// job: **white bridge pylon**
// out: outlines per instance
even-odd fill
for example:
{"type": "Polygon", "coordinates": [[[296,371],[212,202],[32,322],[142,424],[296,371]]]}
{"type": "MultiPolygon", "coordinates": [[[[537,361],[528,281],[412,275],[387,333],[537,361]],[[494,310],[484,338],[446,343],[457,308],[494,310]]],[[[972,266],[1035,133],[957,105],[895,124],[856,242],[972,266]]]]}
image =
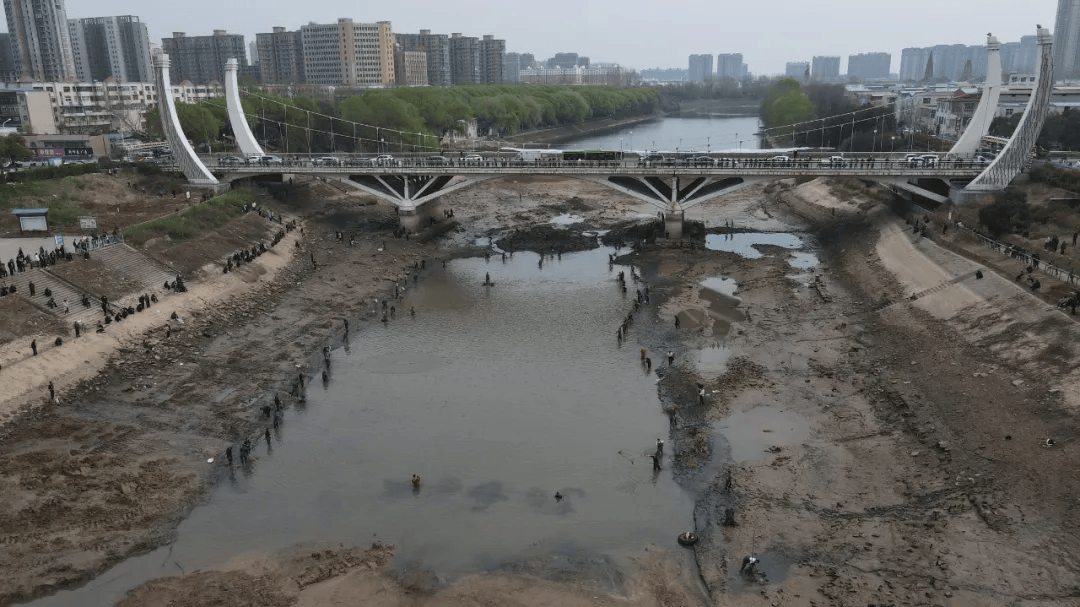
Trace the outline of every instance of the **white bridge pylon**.
{"type": "Polygon", "coordinates": [[[227,111],[231,128],[238,146],[245,157],[258,156],[264,155],[263,150],[253,134],[245,117],[240,97],[238,82],[238,73],[239,63],[236,58],[231,58],[226,62],[225,71],[225,80],[227,111]]]}

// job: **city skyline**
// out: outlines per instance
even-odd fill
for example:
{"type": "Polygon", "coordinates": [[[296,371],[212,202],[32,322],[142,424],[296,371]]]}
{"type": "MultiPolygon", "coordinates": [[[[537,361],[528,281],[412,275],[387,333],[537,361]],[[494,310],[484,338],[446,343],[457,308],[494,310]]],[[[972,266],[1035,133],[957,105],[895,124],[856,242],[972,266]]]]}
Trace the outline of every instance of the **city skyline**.
{"type": "Polygon", "coordinates": [[[725,5],[704,2],[695,7],[695,19],[687,21],[683,10],[673,11],[665,5],[637,0],[622,3],[620,12],[612,13],[608,5],[587,5],[566,0],[551,0],[542,10],[530,9],[525,20],[522,8],[480,0],[458,3],[417,0],[407,6],[366,8],[344,0],[328,0],[312,5],[273,0],[189,0],[180,14],[169,5],[153,5],[133,0],[96,0],[92,3],[70,3],[68,18],[137,15],[150,27],[150,39],[158,43],[179,30],[191,36],[210,35],[215,28],[244,35],[247,42],[279,25],[294,30],[310,22],[330,23],[342,16],[364,22],[391,21],[393,33],[416,33],[422,28],[445,34],[460,32],[477,37],[488,34],[507,41],[507,52],[534,53],[539,60],[569,50],[591,57],[593,62],[616,62],[635,69],[659,67],[685,67],[688,55],[700,53],[741,53],[754,74],[781,74],[787,62],[826,55],[847,56],[860,53],[887,52],[899,59],[904,48],[950,44],[983,45],[988,31],[1006,43],[1034,33],[1036,24],[1053,29],[1057,0],[1039,0],[1017,20],[1014,2],[985,0],[976,11],[959,3],[940,3],[933,0],[910,0],[899,12],[881,9],[869,14],[864,3],[847,0],[813,3],[786,1],[764,5],[725,5]],[[718,33],[714,24],[744,24],[738,29],[718,33]],[[767,41],[781,35],[786,42],[781,46],[767,41]]]}

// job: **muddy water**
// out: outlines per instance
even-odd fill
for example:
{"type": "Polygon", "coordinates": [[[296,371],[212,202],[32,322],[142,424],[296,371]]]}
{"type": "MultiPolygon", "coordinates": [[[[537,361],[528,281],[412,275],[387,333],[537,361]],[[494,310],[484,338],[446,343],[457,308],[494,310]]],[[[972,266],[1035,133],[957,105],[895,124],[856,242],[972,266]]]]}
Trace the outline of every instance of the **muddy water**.
{"type": "Polygon", "coordinates": [[[607,268],[607,248],[549,259],[539,269],[537,254],[520,253],[504,265],[498,258],[458,260],[432,271],[397,306],[396,321],[360,323],[348,348],[333,350],[329,384],[313,379],[305,408],[290,411],[268,450],[262,439],[257,441],[250,470],[233,472],[215,487],[210,500],[180,525],[175,544],[120,564],[84,587],[37,601],[37,605],[107,605],[147,579],[217,566],[236,558],[264,555],[302,541],[329,541],[365,545],[375,539],[398,545],[398,568],[428,567],[444,580],[540,555],[605,553],[620,562],[653,542],[674,548],[676,534],[692,527],[692,499],[674,483],[668,469],[654,475],[648,458],[657,438],[666,438],[668,422],[660,410],[654,376],[643,373],[633,335],[625,348],[616,347],[615,329],[633,304],[618,290],[614,276],[625,267],[607,268]],[[415,492],[409,479],[414,472],[423,479],[415,492]],[[489,272],[496,287],[480,286],[489,272]]]}

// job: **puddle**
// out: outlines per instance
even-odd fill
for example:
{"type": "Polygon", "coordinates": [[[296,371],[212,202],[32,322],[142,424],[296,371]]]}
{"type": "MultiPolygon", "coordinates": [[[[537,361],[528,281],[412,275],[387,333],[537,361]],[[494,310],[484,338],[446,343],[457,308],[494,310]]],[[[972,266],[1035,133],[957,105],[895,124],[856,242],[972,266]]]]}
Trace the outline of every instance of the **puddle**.
{"type": "Polygon", "coordinates": [[[787,579],[789,571],[794,561],[783,554],[767,552],[755,555],[758,560],[756,567],[759,574],[758,581],[739,572],[739,567],[745,555],[738,556],[736,565],[729,568],[729,587],[734,594],[757,592],[763,589],[761,575],[764,575],[764,585],[773,585],[781,583],[787,579]]]}
{"type": "Polygon", "coordinates": [[[775,246],[790,249],[799,249],[803,247],[803,240],[794,234],[784,233],[736,233],[734,234],[710,234],[706,236],[706,248],[711,250],[735,253],[748,259],[759,259],[764,256],[755,246],[775,246]]]}
{"type": "Polygon", "coordinates": [[[731,459],[737,462],[761,461],[771,454],[766,451],[773,446],[784,448],[803,443],[811,435],[806,421],[794,413],[773,405],[768,405],[732,414],[723,420],[723,425],[719,427],[719,432],[729,447],[731,459]]]}
{"type": "Polygon", "coordinates": [[[582,215],[567,214],[564,214],[553,217],[550,222],[551,224],[568,226],[573,224],[582,222],[584,219],[582,215]]]}
{"type": "Polygon", "coordinates": [[[703,280],[699,292],[699,299],[709,303],[708,315],[714,319],[713,329],[714,335],[726,335],[732,323],[745,321],[745,315],[737,308],[742,304],[741,299],[734,295],[738,288],[738,284],[734,279],[718,277],[703,280]]]}
{"type": "Polygon", "coordinates": [[[815,254],[806,252],[793,252],[788,262],[792,268],[801,269],[808,269],[816,267],[821,263],[815,254]]]}
{"type": "Polygon", "coordinates": [[[726,364],[731,355],[731,350],[726,346],[716,341],[712,346],[700,349],[696,352],[695,359],[695,366],[700,372],[721,373],[727,370],[726,364]]]}
{"type": "Polygon", "coordinates": [[[492,243],[492,239],[489,237],[480,237],[475,239],[474,244],[478,247],[489,247],[492,243]]]}

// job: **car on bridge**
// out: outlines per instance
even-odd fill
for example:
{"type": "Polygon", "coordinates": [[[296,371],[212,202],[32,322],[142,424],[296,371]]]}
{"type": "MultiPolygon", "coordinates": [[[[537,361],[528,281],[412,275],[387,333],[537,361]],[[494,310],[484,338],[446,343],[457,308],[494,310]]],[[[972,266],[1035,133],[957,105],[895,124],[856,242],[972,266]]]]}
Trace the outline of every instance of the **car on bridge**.
{"type": "Polygon", "coordinates": [[[336,157],[329,156],[325,157],[321,157],[315,158],[312,161],[313,166],[341,166],[342,162],[336,157]]]}
{"type": "Polygon", "coordinates": [[[843,156],[835,155],[826,158],[822,158],[819,162],[821,165],[837,167],[844,167],[845,160],[843,156]]]}
{"type": "Polygon", "coordinates": [[[484,157],[478,154],[470,154],[465,156],[462,160],[463,163],[468,164],[481,164],[485,162],[484,157]]]}
{"type": "Polygon", "coordinates": [[[236,156],[226,156],[219,159],[219,164],[225,166],[238,166],[243,165],[247,163],[243,158],[236,156]]]}
{"type": "Polygon", "coordinates": [[[692,157],[687,160],[687,164],[691,166],[701,166],[716,167],[718,163],[717,159],[710,156],[695,156],[697,157],[692,157]]]}
{"type": "Polygon", "coordinates": [[[783,155],[770,158],[768,162],[773,165],[781,166],[791,164],[791,157],[783,155]]]}
{"type": "Polygon", "coordinates": [[[921,156],[922,166],[929,167],[937,167],[939,161],[939,157],[937,155],[929,154],[921,156]]]}
{"type": "Polygon", "coordinates": [[[440,156],[431,156],[426,159],[426,164],[432,166],[446,166],[451,164],[450,159],[444,156],[440,156]]]}
{"type": "Polygon", "coordinates": [[[393,156],[384,154],[378,156],[371,161],[374,166],[393,166],[397,164],[393,156]]]}
{"type": "Polygon", "coordinates": [[[247,158],[248,164],[266,166],[276,165],[279,166],[283,164],[282,158],[271,155],[254,155],[247,158]]]}

